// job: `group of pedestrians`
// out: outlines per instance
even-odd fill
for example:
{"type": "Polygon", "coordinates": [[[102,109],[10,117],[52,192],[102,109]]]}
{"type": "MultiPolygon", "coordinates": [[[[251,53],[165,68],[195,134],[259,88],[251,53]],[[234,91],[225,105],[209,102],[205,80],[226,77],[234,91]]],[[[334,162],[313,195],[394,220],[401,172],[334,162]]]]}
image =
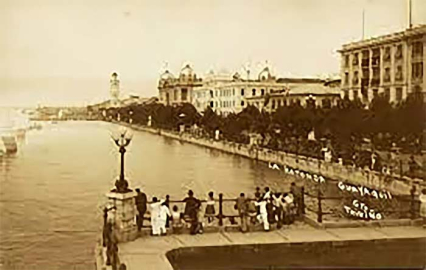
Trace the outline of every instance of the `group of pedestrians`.
{"type": "Polygon", "coordinates": [[[281,229],[283,225],[293,223],[297,214],[299,213],[298,209],[302,207],[300,197],[301,193],[297,191],[300,189],[293,183],[291,184],[290,193],[273,192],[268,186],[264,188],[263,194],[258,186],[256,189],[255,196],[255,200],[244,200],[244,194],[240,194],[240,197],[237,201],[237,206],[241,220],[241,228],[243,232],[247,232],[247,218],[250,218],[250,223],[254,224],[258,223],[262,224],[265,231],[269,231],[272,224],[276,224],[277,229],[281,229]],[[244,211],[245,208],[248,211],[244,211]]]}
{"type": "MultiPolygon", "coordinates": [[[[184,208],[182,213],[175,204],[170,212],[170,201],[168,196],[164,199],[160,199],[153,197],[152,202],[148,204],[147,196],[138,189],[136,189],[136,193],[135,202],[138,213],[136,219],[139,232],[143,226],[145,215],[149,209],[150,215],[150,223],[152,230],[152,235],[157,236],[166,234],[169,227],[175,233],[179,233],[185,227],[189,228],[190,234],[199,234],[203,233],[205,227],[213,224],[218,218],[216,211],[216,202],[214,192],[208,192],[203,212],[202,201],[196,198],[193,191],[189,190],[186,197],[183,200],[184,208]]],[[[235,199],[234,209],[237,211],[240,222],[241,231],[245,232],[248,231],[250,225],[262,224],[265,231],[269,231],[271,224],[275,224],[279,230],[284,224],[291,224],[294,220],[296,215],[302,213],[297,209],[301,209],[302,205],[300,189],[292,182],[289,193],[272,192],[269,187],[265,187],[262,193],[259,187],[257,187],[253,199],[243,193],[235,199]]],[[[229,217],[230,222],[235,224],[235,218],[229,217]]]]}

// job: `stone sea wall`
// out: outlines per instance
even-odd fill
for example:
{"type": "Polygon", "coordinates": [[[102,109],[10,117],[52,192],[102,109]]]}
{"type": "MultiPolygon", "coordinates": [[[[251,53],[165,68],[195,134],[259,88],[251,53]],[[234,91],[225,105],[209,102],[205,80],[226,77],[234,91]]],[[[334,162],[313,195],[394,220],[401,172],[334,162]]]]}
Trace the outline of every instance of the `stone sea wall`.
{"type": "Polygon", "coordinates": [[[321,179],[331,179],[339,181],[343,181],[358,185],[361,185],[376,189],[384,189],[394,194],[402,195],[403,194],[409,194],[414,185],[418,193],[424,185],[424,181],[420,179],[413,179],[406,177],[401,177],[394,175],[390,175],[386,176],[380,173],[350,166],[346,166],[335,163],[329,163],[318,159],[302,156],[298,156],[294,154],[262,148],[252,147],[248,145],[221,140],[217,141],[213,139],[195,137],[190,134],[163,130],[142,126],[123,124],[135,130],[139,130],[185,142],[237,155],[251,159],[293,168],[291,173],[300,176],[299,171],[307,172],[312,175],[322,176],[321,179]]]}

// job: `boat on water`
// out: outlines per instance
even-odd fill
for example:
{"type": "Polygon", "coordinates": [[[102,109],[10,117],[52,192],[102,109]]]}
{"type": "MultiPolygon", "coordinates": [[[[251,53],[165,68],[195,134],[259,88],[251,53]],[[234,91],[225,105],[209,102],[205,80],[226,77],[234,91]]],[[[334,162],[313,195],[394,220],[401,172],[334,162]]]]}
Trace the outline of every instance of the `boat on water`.
{"type": "Polygon", "coordinates": [[[3,144],[4,150],[3,149],[4,154],[12,154],[17,153],[18,149],[18,145],[17,143],[16,136],[12,135],[2,135],[1,138],[3,144]]]}

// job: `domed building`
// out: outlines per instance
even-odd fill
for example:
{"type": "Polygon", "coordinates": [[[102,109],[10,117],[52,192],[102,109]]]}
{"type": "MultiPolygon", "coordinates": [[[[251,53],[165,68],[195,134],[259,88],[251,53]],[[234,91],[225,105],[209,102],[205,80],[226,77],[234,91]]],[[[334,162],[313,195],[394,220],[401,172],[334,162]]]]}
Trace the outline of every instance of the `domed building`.
{"type": "Polygon", "coordinates": [[[159,80],[158,87],[160,98],[160,102],[166,105],[176,105],[184,103],[192,103],[192,96],[193,88],[202,85],[201,79],[197,78],[196,74],[193,69],[189,64],[186,64],[181,70],[178,78],[175,78],[171,72],[167,70],[161,75],[159,80]]]}

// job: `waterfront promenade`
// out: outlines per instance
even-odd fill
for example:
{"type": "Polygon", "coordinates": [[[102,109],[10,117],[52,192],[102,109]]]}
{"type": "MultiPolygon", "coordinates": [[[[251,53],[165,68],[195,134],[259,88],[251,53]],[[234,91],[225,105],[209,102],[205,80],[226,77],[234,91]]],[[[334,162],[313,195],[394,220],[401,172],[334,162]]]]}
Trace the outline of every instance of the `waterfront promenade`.
{"type": "MultiPolygon", "coordinates": [[[[415,244],[406,245],[398,244],[399,248],[385,254],[387,263],[391,262],[405,264],[403,256],[412,256],[409,260],[412,268],[419,265],[425,266],[425,259],[421,259],[426,251],[426,229],[419,227],[399,227],[370,227],[348,228],[317,229],[303,223],[297,223],[283,229],[269,232],[252,232],[246,233],[225,231],[214,233],[207,233],[200,235],[179,234],[160,237],[142,236],[135,241],[119,244],[119,259],[127,265],[127,269],[138,270],[174,270],[166,255],[169,251],[169,258],[174,256],[170,253],[179,254],[179,250],[185,250],[191,253],[203,252],[196,248],[209,247],[222,247],[231,246],[232,252],[237,254],[239,250],[253,250],[255,254],[260,254],[264,248],[276,244],[282,244],[282,251],[286,248],[299,247],[304,243],[323,242],[318,245],[318,256],[314,256],[318,263],[325,259],[321,257],[321,250],[326,250],[331,244],[331,253],[337,253],[352,241],[366,241],[361,243],[370,250],[382,240],[387,240],[386,245],[390,246],[395,241],[402,239],[413,239],[415,244]],[[331,241],[333,243],[325,243],[331,241]]],[[[298,257],[289,257],[284,260],[293,261],[299,261],[305,256],[302,252],[298,257]]],[[[285,258],[285,253],[275,254],[285,258]]],[[[378,264],[381,258],[377,257],[378,264]]],[[[211,266],[206,265],[206,270],[211,266]]],[[[376,254],[370,254],[373,258],[376,254]]],[[[337,261],[344,258],[336,258],[337,261]]]]}
{"type": "Polygon", "coordinates": [[[378,189],[385,189],[395,194],[409,194],[414,185],[418,192],[424,187],[426,183],[421,179],[413,179],[408,177],[395,174],[387,175],[377,172],[360,168],[355,168],[351,166],[345,166],[335,163],[330,163],[314,158],[297,155],[280,151],[274,151],[263,148],[255,147],[222,140],[218,140],[196,137],[187,133],[181,133],[158,129],[150,127],[138,125],[133,125],[121,122],[119,124],[139,131],[143,131],[188,143],[244,157],[251,159],[265,162],[278,164],[325,177],[339,181],[347,181],[354,184],[359,184],[378,189]]]}

